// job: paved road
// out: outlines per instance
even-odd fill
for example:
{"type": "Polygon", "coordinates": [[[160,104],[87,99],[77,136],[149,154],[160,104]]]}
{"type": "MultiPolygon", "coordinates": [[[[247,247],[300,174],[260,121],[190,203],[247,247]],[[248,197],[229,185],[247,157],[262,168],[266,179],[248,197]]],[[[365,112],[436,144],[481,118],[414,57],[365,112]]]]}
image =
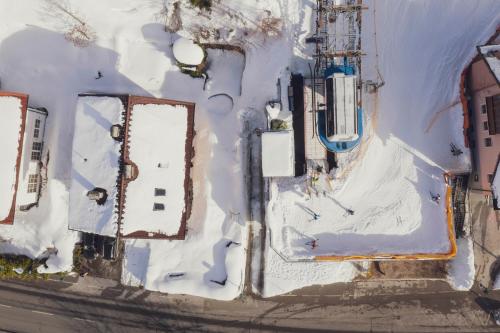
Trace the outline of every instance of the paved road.
{"type": "Polygon", "coordinates": [[[481,295],[477,292],[454,292],[441,282],[390,282],[381,286],[366,282],[307,288],[297,293],[266,300],[245,299],[228,302],[222,302],[186,296],[169,296],[153,294],[145,291],[124,289],[120,297],[87,296],[71,294],[43,284],[39,287],[24,283],[0,281],[0,329],[9,332],[138,332],[168,331],[187,332],[215,331],[220,332],[325,332],[348,331],[399,332],[499,332],[498,328],[482,308],[500,306],[500,293],[481,295]]]}

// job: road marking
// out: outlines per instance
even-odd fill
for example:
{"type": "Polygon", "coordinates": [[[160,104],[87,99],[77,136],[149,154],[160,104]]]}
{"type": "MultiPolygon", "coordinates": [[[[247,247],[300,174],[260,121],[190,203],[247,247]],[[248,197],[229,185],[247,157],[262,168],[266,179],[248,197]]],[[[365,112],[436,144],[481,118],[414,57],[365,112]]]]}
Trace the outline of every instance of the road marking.
{"type": "Polygon", "coordinates": [[[10,308],[12,308],[12,306],[1,304],[0,305],[1,307],[10,308]]]}
{"type": "Polygon", "coordinates": [[[46,312],[41,311],[31,310],[31,312],[45,315],[53,316],[54,314],[46,312]]]}
{"type": "Polygon", "coordinates": [[[88,319],[85,319],[77,317],[73,317],[73,319],[82,321],[91,322],[96,322],[96,321],[88,319]]]}

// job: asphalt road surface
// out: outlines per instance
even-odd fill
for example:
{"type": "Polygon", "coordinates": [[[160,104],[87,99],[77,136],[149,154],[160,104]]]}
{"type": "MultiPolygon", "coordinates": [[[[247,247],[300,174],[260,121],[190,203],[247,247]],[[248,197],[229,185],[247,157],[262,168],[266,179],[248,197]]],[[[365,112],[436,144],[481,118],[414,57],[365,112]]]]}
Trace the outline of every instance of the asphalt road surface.
{"type": "MultiPolygon", "coordinates": [[[[76,295],[62,290],[18,282],[0,281],[0,331],[11,332],[177,332],[309,332],[361,331],[384,332],[500,332],[488,313],[492,309],[500,306],[499,293],[461,292],[450,290],[445,283],[412,282],[377,286],[365,284],[347,284],[305,289],[297,293],[266,300],[248,298],[227,302],[222,302],[191,297],[177,298],[162,295],[157,304],[140,297],[126,298],[76,295]]],[[[129,295],[138,295],[139,289],[129,295]]]]}

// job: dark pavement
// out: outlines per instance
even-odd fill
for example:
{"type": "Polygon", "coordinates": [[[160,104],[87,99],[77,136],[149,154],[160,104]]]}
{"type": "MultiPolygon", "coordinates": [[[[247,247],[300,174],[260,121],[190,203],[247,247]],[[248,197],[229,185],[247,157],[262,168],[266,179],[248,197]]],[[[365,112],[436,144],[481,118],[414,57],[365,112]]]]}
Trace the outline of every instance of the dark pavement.
{"type": "Polygon", "coordinates": [[[196,297],[160,295],[136,289],[123,288],[122,297],[114,297],[79,295],[64,291],[65,287],[56,283],[42,282],[31,283],[0,281],[0,329],[9,332],[187,332],[319,332],[354,331],[391,332],[496,332],[500,331],[491,319],[490,310],[500,306],[500,292],[481,293],[477,288],[470,292],[454,292],[442,281],[395,281],[382,284],[372,281],[305,288],[296,293],[265,300],[248,298],[227,302],[201,299],[196,297]]]}

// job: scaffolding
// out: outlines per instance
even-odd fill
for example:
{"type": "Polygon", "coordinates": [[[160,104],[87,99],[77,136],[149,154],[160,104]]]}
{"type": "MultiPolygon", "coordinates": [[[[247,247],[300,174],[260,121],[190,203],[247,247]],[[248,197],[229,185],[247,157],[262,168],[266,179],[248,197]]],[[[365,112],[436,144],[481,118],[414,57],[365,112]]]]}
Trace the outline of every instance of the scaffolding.
{"type": "Polygon", "coordinates": [[[347,59],[349,65],[355,66],[359,74],[361,61],[360,57],[364,54],[361,50],[361,40],[360,36],[361,28],[361,10],[367,8],[362,5],[362,0],[344,0],[344,4],[337,4],[338,0],[316,0],[316,27],[313,39],[316,43],[315,60],[315,68],[314,73],[316,77],[322,77],[325,71],[332,63],[337,58],[347,59]]]}
{"type": "Polygon", "coordinates": [[[306,107],[304,117],[306,133],[305,132],[306,159],[311,160],[327,159],[326,150],[319,141],[316,131],[317,126],[316,121],[318,112],[325,109],[325,100],[324,96],[325,86],[325,72],[333,65],[347,65],[355,67],[358,78],[358,107],[361,107],[361,97],[359,93],[361,82],[361,57],[363,53],[361,49],[361,11],[367,8],[362,5],[362,0],[316,0],[316,24],[313,36],[308,41],[315,44],[314,61],[314,68],[310,65],[310,77],[305,80],[305,88],[304,95],[306,107]]]}

